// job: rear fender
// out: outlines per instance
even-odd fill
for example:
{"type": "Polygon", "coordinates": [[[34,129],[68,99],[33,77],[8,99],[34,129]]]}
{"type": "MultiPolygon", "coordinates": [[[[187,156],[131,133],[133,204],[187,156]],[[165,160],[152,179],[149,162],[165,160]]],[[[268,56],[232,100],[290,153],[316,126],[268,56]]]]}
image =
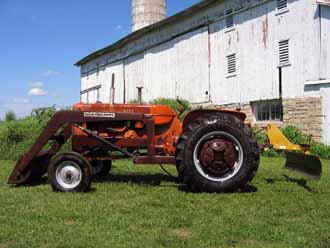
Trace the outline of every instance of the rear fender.
{"type": "Polygon", "coordinates": [[[203,115],[214,114],[222,113],[235,116],[244,122],[246,118],[246,114],[242,112],[229,110],[222,110],[218,109],[220,110],[196,110],[189,112],[183,121],[183,128],[187,126],[188,125],[197,118],[199,118],[203,116],[203,115]]]}

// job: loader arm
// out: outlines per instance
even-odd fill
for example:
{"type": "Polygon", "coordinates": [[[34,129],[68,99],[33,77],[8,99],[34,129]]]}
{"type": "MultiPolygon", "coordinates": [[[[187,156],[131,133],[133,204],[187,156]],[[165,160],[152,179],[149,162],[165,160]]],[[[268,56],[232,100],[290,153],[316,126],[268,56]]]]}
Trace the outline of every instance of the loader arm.
{"type": "Polygon", "coordinates": [[[8,183],[11,184],[20,185],[28,183],[37,178],[40,178],[47,170],[49,161],[53,155],[55,155],[72,135],[71,130],[72,124],[76,124],[88,122],[100,122],[128,120],[143,120],[144,116],[143,114],[133,113],[99,113],[95,116],[93,112],[88,112],[68,110],[66,111],[60,111],[55,113],[30,150],[18,159],[16,165],[9,178],[8,183]],[[42,152],[43,147],[51,140],[55,140],[55,142],[51,149],[46,152],[42,152]],[[64,127],[64,131],[61,135],[56,135],[58,131],[61,127],[64,127]]]}

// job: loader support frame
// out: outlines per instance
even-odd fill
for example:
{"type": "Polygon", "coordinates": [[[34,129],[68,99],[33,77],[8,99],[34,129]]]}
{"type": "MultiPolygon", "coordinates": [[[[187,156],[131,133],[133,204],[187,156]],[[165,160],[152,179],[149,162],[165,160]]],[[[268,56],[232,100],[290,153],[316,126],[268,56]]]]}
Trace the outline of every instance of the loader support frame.
{"type": "MultiPolygon", "coordinates": [[[[59,152],[62,147],[72,135],[72,127],[83,123],[100,122],[127,121],[146,121],[148,135],[147,148],[148,149],[147,156],[134,156],[133,163],[146,164],[158,163],[165,164],[175,164],[175,160],[174,156],[155,156],[155,127],[152,115],[148,115],[137,113],[99,113],[79,111],[69,111],[61,111],[56,113],[49,122],[29,151],[18,160],[14,169],[7,182],[10,184],[20,185],[29,183],[39,178],[46,173],[49,162],[53,156],[59,152]],[[47,152],[42,151],[43,147],[51,140],[56,141],[47,152]],[[57,134],[60,128],[63,127],[63,131],[57,134]]],[[[133,155],[127,152],[123,152],[126,157],[132,157],[133,155]]],[[[106,143],[109,147],[109,143],[106,140],[106,143]]],[[[104,140],[98,140],[104,143],[104,140]]]]}

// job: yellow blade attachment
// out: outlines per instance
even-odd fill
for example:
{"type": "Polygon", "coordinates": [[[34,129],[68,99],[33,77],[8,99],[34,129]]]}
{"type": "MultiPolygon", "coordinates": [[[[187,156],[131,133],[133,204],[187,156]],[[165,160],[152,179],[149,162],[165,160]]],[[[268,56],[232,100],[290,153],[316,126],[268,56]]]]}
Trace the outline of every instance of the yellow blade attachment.
{"type": "Polygon", "coordinates": [[[286,154],[286,162],[285,167],[289,169],[294,171],[299,172],[305,176],[310,179],[320,179],[322,171],[322,165],[320,160],[318,157],[311,155],[310,145],[304,145],[292,144],[287,138],[275,124],[269,124],[267,127],[267,133],[269,141],[272,146],[275,150],[284,151],[286,154]]]}

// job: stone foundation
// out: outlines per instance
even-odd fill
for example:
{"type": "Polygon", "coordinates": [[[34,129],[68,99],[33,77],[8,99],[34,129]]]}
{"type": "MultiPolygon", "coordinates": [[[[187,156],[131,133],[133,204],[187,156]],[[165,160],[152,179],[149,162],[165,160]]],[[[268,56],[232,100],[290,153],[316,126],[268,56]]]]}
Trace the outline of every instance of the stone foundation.
{"type": "Polygon", "coordinates": [[[287,99],[283,100],[283,123],[286,125],[293,125],[299,128],[303,132],[312,135],[313,139],[317,142],[322,142],[322,123],[323,119],[322,108],[322,98],[298,98],[294,99],[287,99]]]}
{"type": "MultiPolygon", "coordinates": [[[[318,142],[322,142],[322,98],[311,97],[305,98],[283,99],[283,122],[278,125],[283,126],[292,125],[297,127],[304,133],[312,135],[314,141],[318,142]]],[[[245,103],[241,104],[231,104],[219,106],[226,109],[235,110],[238,108],[240,108],[242,112],[246,113],[247,117],[246,122],[251,124],[255,127],[265,127],[267,124],[267,122],[256,122],[254,116],[251,104],[249,103],[245,103]]]]}

